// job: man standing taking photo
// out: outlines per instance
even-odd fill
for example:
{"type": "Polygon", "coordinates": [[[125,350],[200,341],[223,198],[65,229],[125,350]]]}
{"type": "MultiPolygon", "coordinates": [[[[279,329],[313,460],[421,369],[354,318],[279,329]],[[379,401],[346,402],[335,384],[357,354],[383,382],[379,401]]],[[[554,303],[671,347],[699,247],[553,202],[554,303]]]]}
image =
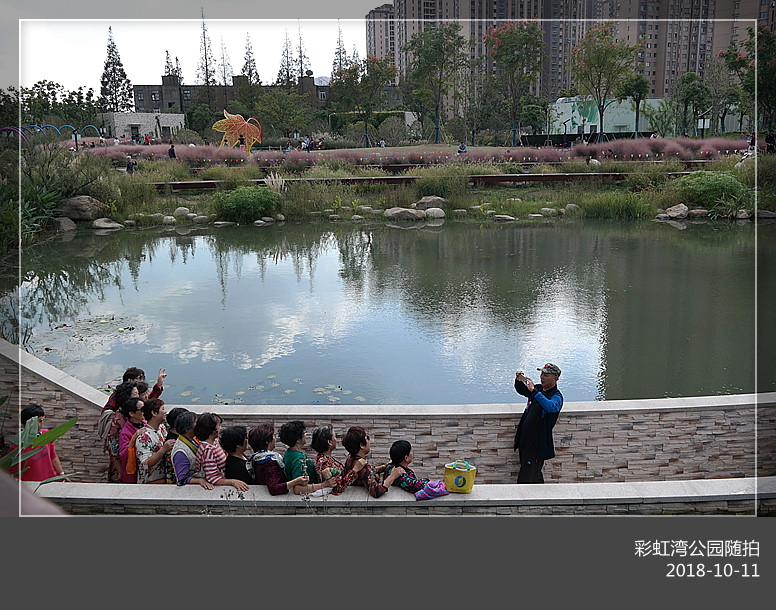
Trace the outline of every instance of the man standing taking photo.
{"type": "Polygon", "coordinates": [[[534,384],[532,380],[526,377],[521,370],[516,372],[515,391],[529,399],[525,410],[522,415],[515,434],[514,449],[519,450],[520,468],[516,483],[544,483],[542,469],[544,461],[555,456],[552,430],[557,420],[563,404],[563,397],[556,384],[562,371],[556,364],[547,363],[539,369],[541,384],[534,384]]]}

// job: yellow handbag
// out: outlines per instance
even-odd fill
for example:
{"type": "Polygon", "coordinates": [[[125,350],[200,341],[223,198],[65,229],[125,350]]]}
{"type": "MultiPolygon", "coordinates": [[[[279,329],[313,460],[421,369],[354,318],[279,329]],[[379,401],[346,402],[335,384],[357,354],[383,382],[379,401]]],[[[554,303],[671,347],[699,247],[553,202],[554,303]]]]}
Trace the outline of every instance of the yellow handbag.
{"type": "Polygon", "coordinates": [[[476,467],[472,466],[465,461],[461,460],[457,460],[453,463],[445,464],[444,479],[446,489],[450,492],[457,493],[470,493],[473,486],[476,474],[476,467]]]}

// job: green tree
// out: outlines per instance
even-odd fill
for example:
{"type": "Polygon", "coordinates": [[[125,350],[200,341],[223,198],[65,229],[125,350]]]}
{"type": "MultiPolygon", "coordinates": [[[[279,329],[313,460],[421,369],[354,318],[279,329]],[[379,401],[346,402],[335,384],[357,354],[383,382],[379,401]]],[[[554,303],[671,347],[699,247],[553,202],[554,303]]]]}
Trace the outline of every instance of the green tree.
{"type": "Polygon", "coordinates": [[[373,113],[383,107],[387,99],[385,90],[387,86],[395,77],[396,71],[389,58],[379,60],[371,56],[362,62],[350,64],[331,85],[332,103],[342,111],[357,112],[364,124],[365,147],[369,147],[368,124],[373,113]]]}
{"type": "Polygon", "coordinates": [[[13,126],[19,126],[19,92],[15,87],[11,86],[4,90],[0,89],[0,127],[13,126]]]}
{"type": "Polygon", "coordinates": [[[221,40],[220,51],[220,55],[218,63],[218,79],[219,83],[222,87],[223,97],[222,97],[224,109],[228,103],[228,89],[232,84],[233,71],[223,38],[222,36],[221,40]]]}
{"type": "Polygon", "coordinates": [[[643,111],[649,122],[649,130],[657,133],[663,137],[675,136],[675,105],[670,98],[665,98],[660,100],[656,108],[647,104],[644,107],[643,111]]]}
{"type": "Polygon", "coordinates": [[[280,64],[278,74],[276,80],[275,85],[288,89],[292,88],[296,84],[295,71],[295,63],[291,41],[286,30],[284,44],[281,53],[280,64]]]}
{"type": "Polygon", "coordinates": [[[212,126],[215,122],[223,118],[223,115],[215,114],[208,105],[203,103],[192,107],[186,114],[186,123],[188,128],[198,132],[202,135],[206,133],[212,126]]]}
{"type": "Polygon", "coordinates": [[[248,107],[252,107],[256,101],[261,84],[261,80],[258,72],[249,34],[246,37],[244,61],[242,69],[242,74],[246,77],[245,84],[241,86],[238,92],[238,99],[248,107]]]}
{"type": "Polygon", "coordinates": [[[64,124],[70,124],[74,126],[82,128],[87,125],[95,123],[100,108],[93,89],[84,90],[84,87],[80,87],[76,90],[66,92],[61,99],[56,114],[60,117],[64,124]]]}
{"type": "Polygon", "coordinates": [[[303,38],[301,32],[301,25],[299,25],[298,30],[297,54],[296,56],[295,67],[297,82],[301,84],[303,75],[304,77],[310,68],[310,60],[307,55],[305,47],[303,43],[303,38]]]}
{"type": "Polygon", "coordinates": [[[350,63],[344,44],[341,27],[338,26],[338,33],[334,57],[332,65],[331,79],[334,80],[347,68],[350,63]]]}
{"type": "Polygon", "coordinates": [[[674,101],[678,119],[677,132],[684,133],[696,124],[696,117],[710,106],[711,96],[708,88],[699,78],[696,72],[687,72],[679,77],[671,89],[669,97],[674,101]]]}
{"type": "Polygon", "coordinates": [[[281,88],[275,87],[263,90],[259,96],[259,102],[254,108],[255,116],[263,127],[263,133],[269,133],[268,128],[274,133],[278,133],[290,139],[295,131],[302,132],[309,122],[312,112],[307,102],[307,97],[298,93],[281,88]]]}
{"type": "Polygon", "coordinates": [[[729,82],[728,70],[723,59],[718,56],[709,56],[705,63],[703,73],[703,82],[708,88],[710,100],[710,119],[711,135],[716,137],[720,132],[720,125],[724,107],[727,105],[727,101],[729,82]]]}
{"type": "Polygon", "coordinates": [[[197,83],[204,86],[204,95],[201,96],[202,100],[209,106],[211,110],[214,110],[215,98],[214,90],[217,84],[216,79],[216,62],[212,50],[211,43],[204,17],[204,11],[202,8],[202,30],[200,40],[200,55],[197,70],[197,83]]]}
{"type": "Polygon", "coordinates": [[[750,99],[756,99],[766,128],[772,128],[776,115],[776,35],[763,23],[755,29],[751,26],[747,28],[748,36],[746,40],[736,43],[732,43],[726,51],[722,51],[718,54],[725,60],[726,65],[738,75],[743,89],[748,95],[750,99]]]}
{"type": "Polygon", "coordinates": [[[511,21],[497,26],[491,26],[488,33],[483,37],[495,65],[501,92],[507,101],[508,115],[512,123],[512,146],[517,145],[517,135],[520,131],[520,117],[526,112],[521,110],[520,100],[529,92],[531,84],[536,83],[545,57],[543,35],[538,25],[511,21]]]}
{"type": "Polygon", "coordinates": [[[444,107],[445,97],[449,93],[454,77],[467,62],[469,55],[469,48],[466,39],[460,34],[461,24],[452,22],[438,26],[430,25],[422,32],[414,35],[402,49],[411,57],[410,72],[413,82],[418,84],[418,88],[426,89],[427,93],[419,93],[419,97],[429,97],[432,101],[433,115],[435,123],[434,143],[439,142],[439,124],[445,116],[444,107]]]}
{"type": "Polygon", "coordinates": [[[124,69],[119,53],[114,40],[111,27],[109,27],[109,34],[107,50],[107,54],[101,79],[101,91],[100,104],[104,112],[125,112],[130,111],[134,108],[132,87],[124,69]]]}
{"type": "Polygon", "coordinates": [[[616,95],[617,99],[621,100],[630,98],[632,100],[635,111],[635,116],[634,137],[639,138],[639,123],[641,106],[642,102],[646,99],[649,91],[649,81],[643,74],[633,74],[625,80],[618,89],[616,95]]]}
{"type": "Polygon", "coordinates": [[[38,125],[55,120],[55,113],[59,103],[59,99],[64,95],[64,89],[60,84],[46,80],[36,82],[31,88],[22,87],[20,91],[21,117],[23,125],[31,124],[38,125]]]}
{"type": "Polygon", "coordinates": [[[613,21],[596,24],[589,28],[582,39],[578,42],[573,51],[570,64],[576,85],[582,95],[591,97],[595,102],[599,116],[599,137],[605,133],[604,114],[607,107],[614,102],[614,94],[628,77],[632,76],[640,45],[629,45],[625,42],[615,40],[613,34],[613,21]]]}

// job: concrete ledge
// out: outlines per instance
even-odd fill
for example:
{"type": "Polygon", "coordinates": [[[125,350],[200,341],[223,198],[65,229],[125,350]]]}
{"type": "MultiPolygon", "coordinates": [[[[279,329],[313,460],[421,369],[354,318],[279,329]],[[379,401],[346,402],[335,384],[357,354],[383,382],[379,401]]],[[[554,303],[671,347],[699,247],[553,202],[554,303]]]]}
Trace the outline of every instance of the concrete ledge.
{"type": "MultiPolygon", "coordinates": [[[[265,486],[251,486],[249,491],[241,494],[231,487],[218,487],[211,491],[198,486],[148,485],[132,485],[97,483],[51,483],[38,487],[36,494],[53,502],[72,514],[147,514],[151,515],[212,514],[246,515],[267,514],[405,514],[409,515],[490,514],[720,514],[764,515],[776,513],[776,477],[618,483],[568,483],[536,485],[499,484],[475,485],[470,494],[452,494],[431,500],[417,501],[412,494],[394,487],[379,499],[372,498],[364,488],[349,488],[341,496],[311,497],[308,502],[293,494],[272,497],[265,486]]],[[[37,483],[22,483],[33,492],[37,483]]]]}

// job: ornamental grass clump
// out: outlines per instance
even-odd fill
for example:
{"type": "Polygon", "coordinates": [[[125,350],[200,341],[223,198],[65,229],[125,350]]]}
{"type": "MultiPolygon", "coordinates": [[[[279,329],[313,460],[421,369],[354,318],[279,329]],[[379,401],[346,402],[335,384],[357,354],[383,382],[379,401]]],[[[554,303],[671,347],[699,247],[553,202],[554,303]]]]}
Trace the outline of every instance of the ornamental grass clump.
{"type": "Polygon", "coordinates": [[[724,205],[746,201],[749,196],[749,191],[732,173],[722,172],[699,171],[677,179],[673,184],[674,188],[679,192],[684,199],[684,203],[689,207],[704,207],[708,209],[720,204],[724,205]]]}
{"type": "Polygon", "coordinates": [[[213,196],[212,205],[213,211],[220,220],[234,222],[241,224],[250,224],[264,216],[272,216],[279,210],[279,195],[264,187],[254,186],[240,186],[232,190],[218,192],[213,196]]]}

